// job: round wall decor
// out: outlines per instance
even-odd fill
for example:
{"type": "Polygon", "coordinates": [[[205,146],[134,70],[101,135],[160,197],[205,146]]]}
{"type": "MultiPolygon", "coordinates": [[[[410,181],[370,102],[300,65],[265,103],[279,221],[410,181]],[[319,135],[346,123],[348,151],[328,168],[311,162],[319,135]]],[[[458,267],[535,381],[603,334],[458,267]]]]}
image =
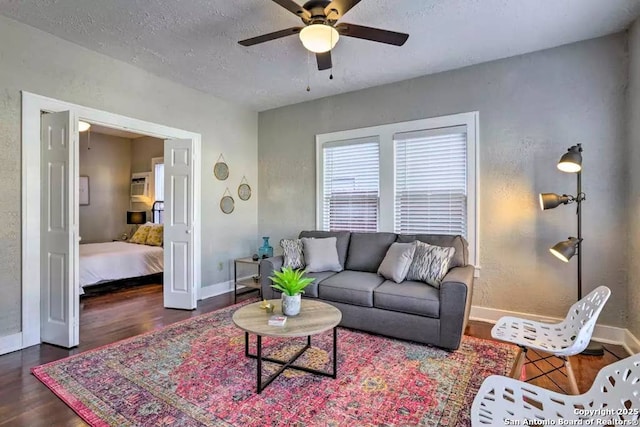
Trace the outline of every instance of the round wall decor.
{"type": "Polygon", "coordinates": [[[222,155],[222,153],[215,164],[213,169],[215,177],[220,180],[225,180],[228,178],[229,174],[229,169],[222,155]]]}
{"type": "Polygon", "coordinates": [[[251,188],[247,182],[246,178],[244,175],[241,183],[238,188],[238,196],[241,200],[245,201],[249,199],[251,196],[251,188]]]}
{"type": "Polygon", "coordinates": [[[238,195],[240,199],[244,201],[248,200],[251,196],[251,189],[249,185],[247,184],[241,184],[238,188],[238,195]]]}
{"type": "Polygon", "coordinates": [[[223,213],[228,214],[232,213],[233,211],[235,206],[235,202],[229,191],[228,187],[220,200],[220,208],[223,213]]]}
{"type": "Polygon", "coordinates": [[[226,214],[229,214],[233,212],[235,203],[233,198],[230,196],[223,196],[220,202],[220,207],[222,212],[226,214]]]}

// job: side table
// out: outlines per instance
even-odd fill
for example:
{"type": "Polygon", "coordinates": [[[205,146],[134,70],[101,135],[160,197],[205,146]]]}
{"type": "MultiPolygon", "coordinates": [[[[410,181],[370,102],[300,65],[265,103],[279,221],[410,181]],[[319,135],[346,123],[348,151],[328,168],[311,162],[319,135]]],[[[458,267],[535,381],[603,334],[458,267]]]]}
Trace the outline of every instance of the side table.
{"type": "Polygon", "coordinates": [[[246,292],[242,292],[240,294],[257,290],[259,293],[260,297],[262,296],[261,291],[260,281],[256,282],[253,279],[253,277],[246,278],[238,280],[238,265],[251,265],[254,270],[259,277],[260,275],[260,260],[254,260],[250,257],[240,258],[234,259],[234,304],[237,302],[238,286],[242,286],[250,289],[246,292]]]}

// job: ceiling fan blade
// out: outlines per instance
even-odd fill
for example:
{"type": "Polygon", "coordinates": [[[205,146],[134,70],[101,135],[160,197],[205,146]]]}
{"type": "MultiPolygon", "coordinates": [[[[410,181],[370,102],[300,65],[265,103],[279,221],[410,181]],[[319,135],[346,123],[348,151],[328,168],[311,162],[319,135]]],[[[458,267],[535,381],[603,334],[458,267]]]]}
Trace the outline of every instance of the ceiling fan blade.
{"type": "Polygon", "coordinates": [[[293,13],[302,18],[306,18],[307,19],[311,17],[311,13],[298,4],[292,0],[271,0],[274,2],[293,13]]]}
{"type": "Polygon", "coordinates": [[[290,28],[274,32],[251,38],[239,41],[238,43],[243,46],[250,46],[261,43],[284,37],[299,33],[302,27],[292,27],[290,28]]]}
{"type": "Polygon", "coordinates": [[[345,23],[341,23],[335,26],[340,35],[358,38],[378,42],[399,46],[401,46],[405,43],[409,36],[408,34],[375,28],[345,23]]]}
{"type": "Polygon", "coordinates": [[[316,57],[318,66],[318,70],[324,70],[332,68],[331,50],[323,53],[316,53],[316,57]]]}
{"type": "Polygon", "coordinates": [[[333,20],[337,20],[341,18],[352,8],[360,2],[360,0],[333,0],[324,10],[325,14],[329,19],[333,20]],[[334,12],[338,14],[336,15],[329,16],[331,12],[334,12]]]}

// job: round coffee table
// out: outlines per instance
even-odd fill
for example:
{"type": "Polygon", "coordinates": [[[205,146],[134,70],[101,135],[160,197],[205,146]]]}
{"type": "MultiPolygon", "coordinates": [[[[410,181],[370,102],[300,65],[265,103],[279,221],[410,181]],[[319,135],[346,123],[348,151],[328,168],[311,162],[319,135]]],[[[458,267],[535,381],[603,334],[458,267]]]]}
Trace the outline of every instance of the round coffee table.
{"type": "Polygon", "coordinates": [[[268,326],[268,321],[271,316],[281,314],[281,300],[275,300],[267,301],[275,306],[274,313],[267,313],[265,309],[261,308],[261,302],[250,304],[238,309],[233,315],[233,321],[236,326],[245,331],[245,356],[257,359],[257,392],[260,393],[286,369],[294,369],[334,378],[337,376],[337,332],[336,328],[342,318],[340,310],[333,306],[323,302],[309,299],[302,299],[300,313],[296,316],[288,316],[284,326],[268,326]],[[333,329],[333,369],[330,373],[292,364],[311,346],[311,336],[326,331],[333,329]],[[290,338],[307,336],[307,344],[288,360],[285,361],[262,356],[262,340],[263,336],[290,338]],[[262,377],[262,361],[266,361],[282,365],[280,369],[263,382],[262,377]],[[249,349],[249,333],[257,336],[256,354],[250,354],[249,349]]]}

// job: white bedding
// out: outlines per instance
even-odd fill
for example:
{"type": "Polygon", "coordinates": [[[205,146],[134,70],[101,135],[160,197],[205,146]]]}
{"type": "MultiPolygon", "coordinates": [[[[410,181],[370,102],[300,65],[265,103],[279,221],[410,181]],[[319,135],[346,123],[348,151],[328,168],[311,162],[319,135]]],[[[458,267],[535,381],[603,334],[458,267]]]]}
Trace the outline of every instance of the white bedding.
{"type": "Polygon", "coordinates": [[[83,244],[79,245],[80,259],[79,266],[80,296],[84,293],[82,287],[102,282],[143,276],[163,272],[163,247],[142,245],[118,241],[114,242],[83,244]]]}

